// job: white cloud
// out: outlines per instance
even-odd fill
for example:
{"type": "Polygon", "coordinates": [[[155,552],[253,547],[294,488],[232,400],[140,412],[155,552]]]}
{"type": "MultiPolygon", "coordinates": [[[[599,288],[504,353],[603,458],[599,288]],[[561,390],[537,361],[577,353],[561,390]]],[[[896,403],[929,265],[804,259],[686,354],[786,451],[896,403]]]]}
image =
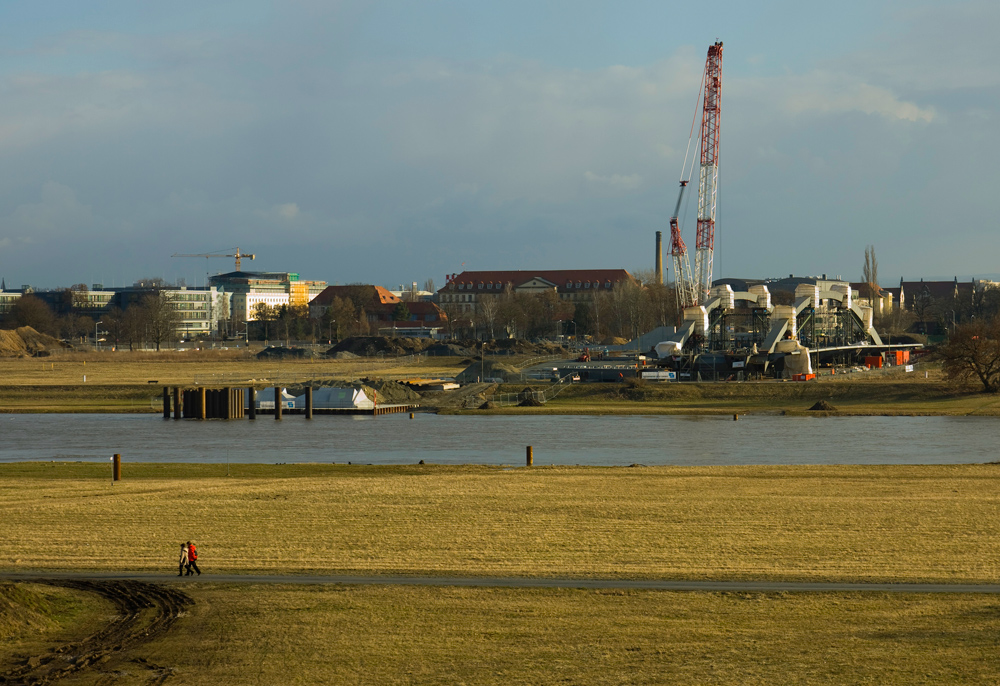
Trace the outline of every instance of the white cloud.
{"type": "Polygon", "coordinates": [[[778,82],[771,80],[773,86],[778,86],[779,93],[778,102],[785,112],[795,115],[817,112],[827,114],[837,114],[855,112],[878,115],[890,119],[929,123],[938,115],[933,107],[921,107],[915,103],[902,100],[886,88],[873,85],[851,76],[821,72],[815,72],[805,76],[782,79],[778,82]]]}
{"type": "Polygon", "coordinates": [[[276,213],[283,218],[290,220],[296,218],[299,214],[299,206],[295,203],[287,203],[278,205],[273,208],[276,213]]]}
{"type": "Polygon", "coordinates": [[[638,174],[623,175],[617,174],[602,176],[589,171],[583,175],[587,181],[599,186],[604,186],[617,191],[626,191],[638,189],[642,184],[642,177],[638,174]]]}

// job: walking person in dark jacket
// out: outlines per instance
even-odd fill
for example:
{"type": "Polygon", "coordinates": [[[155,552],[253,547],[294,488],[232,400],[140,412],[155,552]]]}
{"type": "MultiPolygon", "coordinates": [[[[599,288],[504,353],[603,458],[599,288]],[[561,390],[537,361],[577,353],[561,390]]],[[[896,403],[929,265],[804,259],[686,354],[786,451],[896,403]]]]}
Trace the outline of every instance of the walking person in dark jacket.
{"type": "Polygon", "coordinates": [[[197,565],[197,555],[196,546],[190,541],[187,542],[188,553],[187,570],[186,574],[191,575],[193,569],[199,576],[201,573],[197,565]]]}

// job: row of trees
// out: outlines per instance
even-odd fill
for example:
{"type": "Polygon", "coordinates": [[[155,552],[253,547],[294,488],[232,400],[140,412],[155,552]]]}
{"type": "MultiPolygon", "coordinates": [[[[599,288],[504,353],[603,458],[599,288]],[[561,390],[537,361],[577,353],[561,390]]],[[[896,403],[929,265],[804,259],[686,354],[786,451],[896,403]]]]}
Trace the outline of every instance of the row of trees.
{"type": "Polygon", "coordinates": [[[100,320],[80,314],[71,307],[60,313],[39,297],[28,293],[18,299],[5,319],[5,324],[16,327],[29,326],[42,333],[64,339],[84,339],[99,327],[106,332],[107,340],[115,345],[128,345],[130,350],[142,342],[154,344],[158,351],[163,343],[173,339],[176,335],[179,318],[164,292],[151,292],[141,298],[139,302],[124,309],[114,306],[102,314],[100,320]]]}
{"type": "Polygon", "coordinates": [[[564,300],[553,290],[538,294],[517,293],[508,287],[500,295],[484,295],[480,297],[474,311],[466,311],[461,304],[448,304],[443,307],[449,318],[448,326],[449,334],[462,337],[478,335],[490,338],[513,336],[519,338],[551,338],[560,334],[592,337],[599,341],[611,338],[631,339],[655,327],[674,324],[676,315],[673,293],[667,286],[655,282],[650,275],[639,274],[636,281],[621,281],[609,290],[595,290],[589,302],[575,302],[564,300]]]}

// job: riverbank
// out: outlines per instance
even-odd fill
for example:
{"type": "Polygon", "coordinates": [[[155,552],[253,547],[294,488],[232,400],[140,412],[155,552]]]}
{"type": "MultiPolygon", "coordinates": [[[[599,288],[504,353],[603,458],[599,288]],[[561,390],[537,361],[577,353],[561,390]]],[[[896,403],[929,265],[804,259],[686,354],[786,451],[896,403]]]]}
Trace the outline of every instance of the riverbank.
{"type": "MultiPolygon", "coordinates": [[[[162,411],[162,387],[243,385],[251,379],[257,386],[306,384],[312,381],[354,381],[363,377],[402,379],[415,377],[436,378],[453,376],[466,367],[468,359],[448,357],[425,358],[402,366],[391,360],[326,360],[264,361],[232,354],[227,357],[206,350],[204,355],[180,353],[126,355],[119,353],[62,356],[54,359],[0,360],[0,413],[24,412],[31,413],[154,413],[162,411]]],[[[887,377],[864,374],[828,376],[806,383],[772,381],[703,383],[574,383],[541,407],[503,407],[487,410],[466,409],[466,389],[453,393],[426,393],[420,402],[423,412],[530,415],[559,414],[609,415],[660,414],[817,414],[809,408],[822,400],[835,408],[824,413],[843,416],[1000,416],[1000,396],[978,392],[974,387],[961,387],[946,382],[938,369],[931,367],[928,374],[899,374],[887,377]]],[[[552,383],[502,384],[495,391],[513,397],[526,387],[548,392],[557,389],[552,383]]],[[[472,391],[488,390],[487,385],[472,391]]]]}

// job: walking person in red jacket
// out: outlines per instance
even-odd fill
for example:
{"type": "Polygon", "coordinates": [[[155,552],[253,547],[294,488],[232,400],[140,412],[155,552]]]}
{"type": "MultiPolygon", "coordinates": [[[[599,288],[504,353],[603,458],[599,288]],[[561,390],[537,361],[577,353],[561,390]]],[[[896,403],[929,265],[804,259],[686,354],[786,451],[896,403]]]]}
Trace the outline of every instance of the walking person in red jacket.
{"type": "Polygon", "coordinates": [[[187,542],[188,553],[187,570],[186,575],[191,575],[193,569],[199,576],[201,573],[197,565],[197,553],[195,545],[190,541],[187,542]]]}

